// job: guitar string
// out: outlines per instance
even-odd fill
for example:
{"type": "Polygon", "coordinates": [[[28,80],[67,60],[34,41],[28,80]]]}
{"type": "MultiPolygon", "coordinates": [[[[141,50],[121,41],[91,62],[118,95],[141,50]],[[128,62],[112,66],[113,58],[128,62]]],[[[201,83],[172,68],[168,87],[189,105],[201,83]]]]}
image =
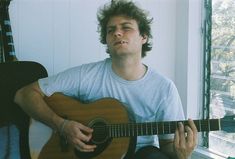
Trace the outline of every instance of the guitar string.
{"type": "MultiPolygon", "coordinates": [[[[157,128],[156,127],[152,127],[152,122],[146,124],[141,123],[137,123],[119,124],[110,124],[99,126],[94,126],[93,128],[95,129],[96,133],[100,131],[101,131],[101,134],[99,135],[103,135],[103,132],[109,132],[109,137],[111,131],[111,138],[113,133],[114,135],[114,137],[119,136],[131,136],[130,133],[126,133],[126,130],[128,132],[135,130],[136,130],[136,134],[135,132],[133,132],[133,136],[140,134],[156,134],[153,132],[157,132],[158,133],[162,131],[156,131],[152,130],[157,128]],[[143,127],[140,126],[142,125],[146,125],[146,128],[145,126],[143,130],[143,127]],[[150,128],[151,130],[151,131],[149,130],[150,128]],[[141,133],[138,132],[140,131],[141,133]],[[151,125],[151,129],[150,127],[151,125]],[[123,132],[124,130],[125,132],[123,132]],[[152,132],[154,133],[151,133],[152,132]]],[[[211,126],[208,124],[208,120],[203,120],[201,126],[202,127],[204,127],[205,128],[201,131],[209,130],[211,129],[207,126],[211,126]],[[204,122],[206,123],[203,123],[204,122]]],[[[175,126],[168,129],[168,131],[167,132],[164,128],[164,125],[161,126],[163,126],[161,130],[162,130],[163,134],[173,132],[175,131],[175,126]],[[165,133],[163,132],[166,131],[165,133]]],[[[178,122],[169,122],[169,128],[171,124],[172,126],[173,124],[178,122]]],[[[196,124],[197,125],[199,124],[199,120],[198,120],[196,124]]],[[[217,128],[216,130],[218,130],[217,128]]]]}

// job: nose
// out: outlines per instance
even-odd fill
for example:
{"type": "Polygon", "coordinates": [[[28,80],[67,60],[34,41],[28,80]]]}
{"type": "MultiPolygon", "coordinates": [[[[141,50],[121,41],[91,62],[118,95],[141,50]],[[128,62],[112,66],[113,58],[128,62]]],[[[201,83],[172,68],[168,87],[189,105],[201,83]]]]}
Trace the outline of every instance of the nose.
{"type": "Polygon", "coordinates": [[[116,37],[119,37],[123,35],[122,31],[120,30],[122,29],[116,29],[114,33],[115,38],[116,37]]]}

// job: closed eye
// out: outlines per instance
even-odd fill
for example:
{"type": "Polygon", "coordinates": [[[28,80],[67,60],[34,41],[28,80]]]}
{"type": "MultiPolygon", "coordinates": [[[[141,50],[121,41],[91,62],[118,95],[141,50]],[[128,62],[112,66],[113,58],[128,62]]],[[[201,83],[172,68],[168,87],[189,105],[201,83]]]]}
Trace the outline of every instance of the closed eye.
{"type": "Polygon", "coordinates": [[[125,30],[130,30],[132,28],[128,27],[126,27],[126,26],[122,28],[125,30]]]}
{"type": "Polygon", "coordinates": [[[107,33],[110,33],[114,32],[114,29],[107,29],[107,33]]]}

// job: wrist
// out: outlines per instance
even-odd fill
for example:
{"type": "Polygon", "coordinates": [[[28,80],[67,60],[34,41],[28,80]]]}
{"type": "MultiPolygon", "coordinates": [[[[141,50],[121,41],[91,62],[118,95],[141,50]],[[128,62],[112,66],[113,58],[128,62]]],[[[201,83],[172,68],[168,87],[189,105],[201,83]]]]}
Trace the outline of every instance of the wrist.
{"type": "Polygon", "coordinates": [[[52,118],[52,124],[53,122],[52,127],[55,132],[59,132],[60,134],[61,127],[65,119],[57,116],[56,116],[52,118]]]}
{"type": "Polygon", "coordinates": [[[62,135],[64,135],[64,129],[66,125],[69,121],[68,119],[64,119],[60,124],[58,128],[58,132],[62,135]]]}

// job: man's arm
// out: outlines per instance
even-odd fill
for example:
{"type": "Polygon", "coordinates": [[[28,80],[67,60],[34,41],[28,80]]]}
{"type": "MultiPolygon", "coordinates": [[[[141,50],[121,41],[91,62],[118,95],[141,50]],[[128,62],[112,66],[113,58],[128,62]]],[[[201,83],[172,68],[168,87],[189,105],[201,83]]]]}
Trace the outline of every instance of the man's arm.
{"type": "Polygon", "coordinates": [[[63,125],[63,132],[59,132],[61,133],[67,137],[68,141],[78,149],[82,151],[87,151],[85,152],[94,151],[95,145],[87,145],[83,142],[85,141],[89,141],[91,139],[92,133],[92,129],[89,128],[85,126],[80,123],[73,121],[66,122],[66,125],[63,124],[65,120],[59,116],[54,112],[53,112],[43,99],[45,95],[41,90],[37,81],[33,83],[20,89],[16,92],[14,100],[29,116],[46,124],[55,130],[61,131],[61,125],[63,125]],[[83,133],[85,132],[86,134],[83,133]]]}
{"type": "Polygon", "coordinates": [[[177,159],[188,159],[191,155],[193,151],[197,144],[197,129],[193,121],[189,119],[188,124],[189,122],[189,126],[185,126],[185,128],[182,123],[179,123],[179,127],[176,130],[174,140],[161,140],[159,141],[160,147],[161,152],[162,152],[169,156],[170,158],[175,159],[177,155],[177,159]],[[185,132],[186,130],[186,134],[185,132]]]}
{"type": "Polygon", "coordinates": [[[55,130],[57,130],[59,129],[59,125],[63,122],[64,119],[60,117],[56,114],[48,107],[43,98],[44,98],[45,95],[44,94],[39,87],[38,82],[35,82],[31,84],[20,89],[16,92],[14,101],[30,116],[37,120],[38,120],[46,124],[55,130]]]}

